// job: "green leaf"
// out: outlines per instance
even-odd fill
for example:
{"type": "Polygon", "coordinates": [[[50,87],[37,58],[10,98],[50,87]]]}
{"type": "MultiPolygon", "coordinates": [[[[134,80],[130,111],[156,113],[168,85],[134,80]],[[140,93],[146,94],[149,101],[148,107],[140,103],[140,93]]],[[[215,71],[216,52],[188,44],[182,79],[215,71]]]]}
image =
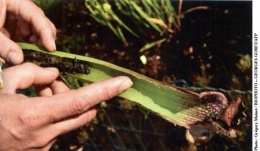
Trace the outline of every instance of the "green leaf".
{"type": "MultiPolygon", "coordinates": [[[[68,59],[74,60],[75,58],[80,61],[88,64],[90,72],[89,74],[74,74],[64,73],[60,75],[68,76],[88,83],[91,82],[97,82],[105,80],[113,77],[120,76],[128,76],[133,82],[133,86],[121,94],[119,96],[134,102],[150,110],[158,115],[163,118],[175,124],[188,128],[192,125],[198,122],[202,122],[208,118],[213,115],[217,115],[227,104],[227,100],[224,95],[217,92],[206,92],[199,94],[195,93],[172,86],[152,79],[132,71],[112,64],[104,61],[92,58],[68,53],[57,51],[50,53],[46,52],[45,48],[40,47],[30,44],[22,43],[18,43],[20,47],[24,50],[24,53],[40,52],[40,54],[45,55],[44,58],[52,57],[52,56],[68,59]]],[[[33,62],[35,63],[35,59],[33,62]]]]}
{"type": "Polygon", "coordinates": [[[147,20],[149,18],[153,18],[150,16],[141,9],[135,2],[131,1],[130,3],[135,9],[139,14],[141,17],[148,21],[149,24],[156,30],[160,33],[162,34],[163,32],[156,24],[152,23],[147,20]]]}
{"type": "Polygon", "coordinates": [[[153,47],[158,44],[162,43],[162,42],[166,41],[166,38],[163,38],[163,39],[155,41],[155,42],[148,43],[139,50],[140,54],[141,53],[153,47]]]}
{"type": "Polygon", "coordinates": [[[140,37],[133,31],[114,13],[110,4],[106,2],[102,4],[97,1],[85,1],[85,5],[86,7],[90,12],[91,17],[92,17],[98,22],[109,27],[112,31],[118,38],[124,42],[127,40],[124,37],[123,33],[120,28],[120,26],[124,28],[133,35],[137,37],[140,37]],[[115,21],[112,25],[112,20],[115,21]],[[115,30],[117,29],[121,30],[119,31],[115,30]]]}
{"type": "Polygon", "coordinates": [[[139,37],[136,33],[131,30],[127,25],[122,22],[124,21],[121,21],[121,20],[117,15],[112,12],[110,14],[115,21],[117,21],[117,23],[123,27],[132,34],[137,37],[139,37]]]}

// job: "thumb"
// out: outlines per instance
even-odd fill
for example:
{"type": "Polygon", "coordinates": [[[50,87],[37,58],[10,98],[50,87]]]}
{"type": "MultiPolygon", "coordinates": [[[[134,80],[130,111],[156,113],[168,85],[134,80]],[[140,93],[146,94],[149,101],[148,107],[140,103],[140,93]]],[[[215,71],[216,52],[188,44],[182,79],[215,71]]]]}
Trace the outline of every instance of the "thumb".
{"type": "Polygon", "coordinates": [[[15,43],[8,38],[1,32],[0,33],[0,55],[3,59],[12,64],[19,64],[23,62],[23,54],[21,48],[15,43]]]}
{"type": "Polygon", "coordinates": [[[45,86],[51,83],[56,79],[59,74],[58,70],[55,68],[42,68],[38,66],[31,63],[25,63],[23,64],[14,66],[3,70],[2,79],[3,79],[4,87],[2,91],[3,92],[11,94],[15,94],[17,89],[23,89],[27,88],[32,85],[40,85],[45,86]]]}

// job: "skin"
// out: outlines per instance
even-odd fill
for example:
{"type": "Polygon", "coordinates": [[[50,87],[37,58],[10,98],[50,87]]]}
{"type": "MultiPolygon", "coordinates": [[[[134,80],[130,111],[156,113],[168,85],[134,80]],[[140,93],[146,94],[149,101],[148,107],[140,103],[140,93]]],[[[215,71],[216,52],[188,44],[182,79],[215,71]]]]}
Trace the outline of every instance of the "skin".
{"type": "Polygon", "coordinates": [[[0,56],[10,64],[16,65],[3,70],[2,75],[4,86],[0,91],[0,151],[9,150],[7,151],[26,150],[49,150],[55,141],[57,136],[66,133],[87,123],[93,119],[96,114],[96,106],[103,101],[111,98],[123,92],[133,84],[131,80],[127,77],[118,77],[96,83],[74,90],[70,90],[62,81],[57,78],[59,74],[57,68],[42,68],[30,63],[19,64],[23,61],[23,55],[21,49],[13,41],[21,41],[30,42],[35,44],[42,45],[50,51],[55,50],[54,38],[56,34],[56,30],[53,24],[47,19],[42,11],[29,0],[0,0],[0,56]],[[31,98],[21,94],[17,94],[16,90],[27,88],[33,84],[39,96],[31,98]]]}
{"type": "Polygon", "coordinates": [[[45,46],[47,50],[52,51],[56,50],[55,42],[56,30],[55,26],[51,22],[44,14],[42,10],[40,9],[34,4],[29,0],[0,0],[0,47],[0,55],[4,58],[9,62],[15,64],[20,64],[23,60],[23,56],[22,52],[20,48],[14,41],[27,42],[33,43],[39,45],[45,46]]]}

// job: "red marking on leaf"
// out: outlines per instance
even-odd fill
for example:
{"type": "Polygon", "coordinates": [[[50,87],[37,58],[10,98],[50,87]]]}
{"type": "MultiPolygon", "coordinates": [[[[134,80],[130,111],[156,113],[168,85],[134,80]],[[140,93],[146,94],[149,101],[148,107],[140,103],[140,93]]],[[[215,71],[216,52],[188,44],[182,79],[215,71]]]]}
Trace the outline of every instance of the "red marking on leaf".
{"type": "Polygon", "coordinates": [[[220,116],[219,118],[223,121],[227,123],[228,125],[229,126],[230,126],[232,121],[234,117],[238,111],[238,108],[242,101],[241,98],[237,98],[237,100],[231,103],[220,116]]]}
{"type": "Polygon", "coordinates": [[[208,113],[208,116],[215,116],[223,109],[227,107],[228,103],[228,101],[224,94],[217,92],[212,91],[210,92],[204,92],[200,93],[199,98],[200,96],[200,100],[203,106],[202,108],[206,109],[208,113]]]}
{"type": "Polygon", "coordinates": [[[185,118],[185,122],[189,125],[195,124],[199,122],[203,122],[208,121],[212,117],[216,117],[223,109],[227,107],[228,103],[226,96],[219,92],[209,91],[211,92],[203,92],[199,94],[199,98],[197,101],[198,104],[188,113],[186,113],[187,117],[185,118]]]}
{"type": "MultiPolygon", "coordinates": [[[[241,110],[241,103],[243,106],[241,99],[242,98],[237,98],[237,100],[230,103],[228,103],[228,101],[225,96],[221,93],[217,92],[204,92],[199,95],[201,104],[201,112],[200,110],[201,115],[199,116],[198,117],[205,116],[205,118],[201,121],[197,121],[197,122],[190,125],[189,133],[190,135],[188,139],[193,141],[189,141],[195,144],[201,144],[206,143],[215,135],[219,135],[230,138],[234,138],[238,137],[235,130],[231,128],[231,123],[234,122],[240,111],[238,113],[238,110],[244,111],[243,109],[241,110]],[[209,114],[205,115],[204,111],[205,112],[210,113],[210,116],[209,114]]],[[[196,114],[194,114],[194,116],[193,121],[196,117],[197,118],[196,114]]]]}

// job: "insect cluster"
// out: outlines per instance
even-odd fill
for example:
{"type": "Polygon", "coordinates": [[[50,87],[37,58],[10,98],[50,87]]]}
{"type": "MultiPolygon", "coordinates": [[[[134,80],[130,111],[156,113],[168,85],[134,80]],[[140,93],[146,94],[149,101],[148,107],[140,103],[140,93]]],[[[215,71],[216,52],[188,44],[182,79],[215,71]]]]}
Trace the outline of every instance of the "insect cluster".
{"type": "Polygon", "coordinates": [[[56,56],[50,55],[46,53],[37,52],[33,51],[25,51],[24,49],[24,60],[27,61],[32,62],[42,67],[54,67],[58,68],[59,71],[63,73],[81,74],[89,74],[90,72],[88,65],[85,63],[76,59],[70,59],[56,56]]]}

